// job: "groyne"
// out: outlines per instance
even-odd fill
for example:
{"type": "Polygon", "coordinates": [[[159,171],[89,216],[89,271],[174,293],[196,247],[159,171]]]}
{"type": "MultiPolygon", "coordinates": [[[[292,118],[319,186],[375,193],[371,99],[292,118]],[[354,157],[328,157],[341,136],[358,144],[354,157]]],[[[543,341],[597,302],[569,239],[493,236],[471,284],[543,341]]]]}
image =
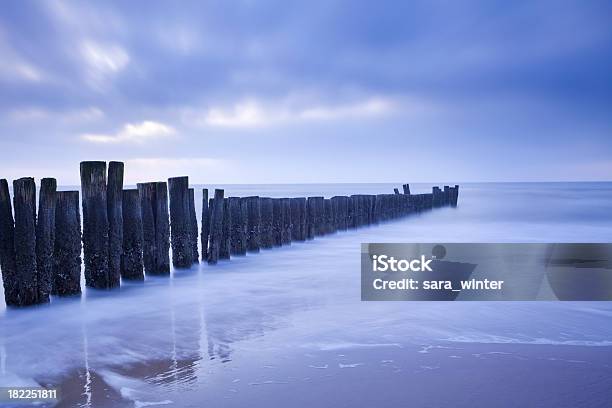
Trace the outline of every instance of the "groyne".
{"type": "Polygon", "coordinates": [[[274,198],[257,196],[239,197],[226,197],[223,189],[203,190],[201,221],[198,228],[193,190],[187,176],[169,178],[167,182],[149,182],[137,184],[137,189],[123,189],[124,163],[117,162],[89,161],[80,164],[81,190],[81,212],[78,191],[57,191],[56,179],[46,178],[41,180],[39,202],[36,206],[36,186],[33,178],[23,178],[13,181],[13,196],[11,200],[7,180],[0,179],[0,260],[6,305],[13,308],[50,302],[50,296],[72,296],[81,294],[81,267],[84,267],[85,286],[96,289],[112,289],[120,286],[122,280],[143,280],[146,275],[170,275],[170,260],[175,269],[186,268],[201,261],[213,265],[220,261],[309,240],[349,229],[373,225],[441,207],[457,207],[459,186],[433,187],[431,194],[411,194],[409,184],[402,185],[402,192],[396,187],[392,194],[336,196],[327,198],[322,196],[274,198]]]}

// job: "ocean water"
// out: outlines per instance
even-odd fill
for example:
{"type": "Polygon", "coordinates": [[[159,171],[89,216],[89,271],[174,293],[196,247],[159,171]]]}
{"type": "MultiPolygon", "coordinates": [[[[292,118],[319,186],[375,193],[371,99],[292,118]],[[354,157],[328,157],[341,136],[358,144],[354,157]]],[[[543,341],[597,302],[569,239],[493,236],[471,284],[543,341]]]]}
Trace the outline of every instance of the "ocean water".
{"type": "MultiPolygon", "coordinates": [[[[225,261],[213,267],[201,264],[187,270],[173,271],[172,278],[148,278],[142,283],[127,283],[118,290],[108,292],[88,290],[81,298],[53,299],[52,304],[20,310],[0,308],[0,386],[59,386],[62,394],[61,407],[141,407],[154,405],[185,407],[248,407],[289,406],[294,407],[449,406],[472,407],[605,407],[612,399],[612,302],[360,302],[360,242],[610,242],[612,238],[612,183],[504,183],[500,184],[462,184],[458,208],[444,208],[371,227],[357,229],[225,261]]],[[[360,184],[225,186],[227,196],[259,195],[277,197],[391,192],[397,184],[360,184]]],[[[414,193],[430,191],[431,184],[410,185],[414,193]]],[[[202,192],[196,189],[198,208],[202,192]]]]}

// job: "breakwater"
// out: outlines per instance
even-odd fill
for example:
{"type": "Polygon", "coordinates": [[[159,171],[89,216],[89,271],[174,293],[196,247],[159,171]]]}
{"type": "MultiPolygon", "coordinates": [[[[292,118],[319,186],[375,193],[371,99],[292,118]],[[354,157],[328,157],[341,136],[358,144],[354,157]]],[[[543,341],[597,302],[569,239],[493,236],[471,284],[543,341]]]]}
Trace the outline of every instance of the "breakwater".
{"type": "Polygon", "coordinates": [[[2,271],[6,305],[23,306],[49,302],[49,295],[79,295],[82,264],[86,286],[98,289],[111,289],[119,286],[122,280],[142,280],[145,275],[169,275],[171,261],[175,269],[186,268],[200,261],[213,265],[220,261],[345,230],[379,223],[444,206],[457,206],[458,186],[435,187],[429,194],[411,194],[407,183],[392,194],[336,196],[327,198],[321,196],[276,198],[254,196],[244,197],[226,197],[223,189],[203,190],[201,222],[199,227],[195,211],[194,194],[187,177],[174,177],[165,182],[139,183],[136,189],[123,189],[123,162],[82,162],[81,167],[81,198],[78,191],[57,191],[55,179],[41,179],[38,211],[36,204],[36,186],[33,178],[22,178],[13,182],[13,196],[11,201],[7,180],[0,180],[0,267],[2,271]]]}

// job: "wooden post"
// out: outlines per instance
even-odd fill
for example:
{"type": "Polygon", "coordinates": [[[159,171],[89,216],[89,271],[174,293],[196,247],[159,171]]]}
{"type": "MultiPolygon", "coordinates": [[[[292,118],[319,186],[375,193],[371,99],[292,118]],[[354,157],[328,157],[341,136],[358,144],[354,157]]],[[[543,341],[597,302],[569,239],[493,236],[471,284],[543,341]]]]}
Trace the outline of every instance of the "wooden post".
{"type": "Polygon", "coordinates": [[[170,257],[169,253],[170,247],[170,230],[169,217],[168,194],[167,182],[155,182],[155,222],[156,262],[156,269],[159,274],[170,274],[170,257]]]}
{"type": "Polygon", "coordinates": [[[288,245],[291,243],[292,237],[293,222],[291,218],[291,198],[281,198],[281,215],[282,219],[281,232],[281,245],[288,245]]]}
{"type": "Polygon", "coordinates": [[[107,202],[107,213],[109,229],[108,236],[109,257],[108,258],[108,287],[112,288],[120,286],[121,269],[121,256],[123,249],[123,225],[122,206],[124,167],[122,162],[110,161],[108,169],[107,202]]]}
{"type": "Polygon", "coordinates": [[[55,236],[55,222],[56,194],[57,184],[55,179],[51,178],[43,178],[41,182],[39,199],[38,214],[36,224],[36,260],[37,268],[38,298],[41,303],[48,302],[52,287],[53,265],[53,259],[55,236]]]}
{"type": "Polygon", "coordinates": [[[323,200],[323,197],[308,197],[307,204],[307,226],[306,239],[312,239],[318,235],[322,235],[321,229],[322,225],[322,209],[321,200],[323,200]]]}
{"type": "Polygon", "coordinates": [[[112,287],[109,278],[108,256],[109,252],[109,241],[108,236],[109,230],[107,206],[106,163],[99,161],[89,161],[80,163],[83,218],[83,235],[84,257],[85,277],[86,285],[93,288],[104,289],[112,287]]]}
{"type": "Polygon", "coordinates": [[[399,189],[398,188],[394,188],[394,194],[399,195],[400,193],[399,194],[399,189]]]}
{"type": "Polygon", "coordinates": [[[272,201],[272,221],[273,219],[272,236],[273,240],[272,241],[274,246],[281,246],[283,243],[282,236],[283,238],[283,222],[282,199],[278,198],[274,198],[272,201]]]}
{"type": "Polygon", "coordinates": [[[335,196],[331,199],[333,204],[335,213],[335,226],[336,230],[347,230],[347,215],[348,207],[347,209],[348,201],[346,196],[335,196]]]}
{"type": "Polygon", "coordinates": [[[169,253],[170,247],[170,231],[169,216],[168,193],[167,182],[155,182],[155,224],[156,232],[155,236],[156,246],[156,269],[159,274],[170,274],[170,257],[169,253]]]}
{"type": "Polygon", "coordinates": [[[221,242],[223,238],[223,212],[224,208],[223,204],[224,198],[224,189],[215,189],[215,192],[213,202],[211,209],[210,234],[210,240],[208,258],[208,264],[216,264],[218,261],[220,252],[221,242]]]}
{"type": "Polygon", "coordinates": [[[193,188],[189,188],[189,210],[190,232],[190,241],[192,256],[192,263],[194,264],[199,263],[198,238],[198,226],[195,205],[195,193],[193,188]]]}
{"type": "Polygon", "coordinates": [[[261,218],[261,227],[260,231],[261,241],[261,248],[273,248],[273,203],[271,198],[265,197],[260,198],[261,218]]]}
{"type": "Polygon", "coordinates": [[[403,193],[406,195],[410,195],[411,193],[410,194],[410,189],[409,184],[404,184],[403,187],[403,193]]]}
{"type": "Polygon", "coordinates": [[[13,204],[15,215],[14,240],[15,246],[15,254],[18,288],[18,306],[24,306],[31,305],[39,303],[38,291],[36,255],[36,188],[34,178],[21,178],[13,182],[13,204]]]}
{"type": "Polygon", "coordinates": [[[139,193],[143,234],[143,261],[144,269],[147,274],[156,274],[155,263],[156,254],[155,231],[155,217],[154,213],[155,191],[155,183],[139,183],[137,186],[139,193]]]}
{"type": "Polygon", "coordinates": [[[56,196],[55,219],[55,235],[53,261],[52,284],[52,294],[60,296],[67,296],[76,295],[81,293],[81,266],[82,262],[81,255],[82,250],[81,237],[81,222],[79,206],[79,191],[57,191],[56,196]]]}
{"type": "Polygon", "coordinates": [[[259,252],[261,244],[261,213],[260,198],[257,196],[246,197],[248,214],[247,225],[247,248],[248,252],[259,252]]]}
{"type": "Polygon", "coordinates": [[[219,259],[230,259],[230,222],[231,224],[229,209],[229,202],[227,198],[223,198],[223,212],[222,231],[222,235],[220,248],[219,255],[219,259]]]}
{"type": "Polygon", "coordinates": [[[203,189],[202,208],[201,221],[202,227],[200,239],[201,241],[201,259],[206,262],[208,258],[208,251],[210,228],[210,213],[208,193],[208,189],[203,189]]]}
{"type": "Polygon", "coordinates": [[[240,198],[240,212],[242,224],[242,232],[243,236],[242,245],[244,249],[243,252],[241,250],[241,254],[246,254],[248,250],[248,244],[250,231],[249,228],[249,201],[245,198],[240,198]]]}
{"type": "Polygon", "coordinates": [[[170,245],[169,240],[170,232],[169,227],[167,186],[165,182],[140,183],[138,186],[139,194],[141,201],[141,208],[143,227],[143,261],[146,274],[157,275],[166,275],[170,273],[169,250],[170,245]]]}
{"type": "Polygon", "coordinates": [[[139,192],[137,189],[127,189],[122,191],[123,240],[122,244],[121,267],[121,276],[123,279],[136,280],[144,280],[143,265],[143,228],[139,192]]]}
{"type": "Polygon", "coordinates": [[[324,199],[325,225],[325,231],[327,234],[336,233],[335,220],[335,212],[332,203],[331,199],[324,199]]]}
{"type": "Polygon", "coordinates": [[[245,223],[243,217],[243,212],[241,206],[241,197],[228,197],[229,209],[230,231],[230,255],[246,255],[246,232],[245,223]]]}
{"type": "Polygon", "coordinates": [[[187,268],[191,266],[193,261],[193,255],[191,241],[191,230],[188,181],[188,176],[182,177],[174,177],[168,179],[168,183],[170,203],[170,220],[171,234],[172,256],[172,262],[175,268],[187,268]]]}
{"type": "Polygon", "coordinates": [[[305,219],[306,199],[302,197],[297,198],[291,198],[290,201],[291,233],[291,241],[305,241],[305,219]]]}
{"type": "Polygon", "coordinates": [[[360,195],[351,195],[351,202],[352,206],[351,211],[351,216],[352,228],[356,228],[362,225],[362,200],[360,195]]]}
{"type": "Polygon", "coordinates": [[[4,289],[5,302],[7,306],[19,306],[19,283],[17,279],[17,275],[15,255],[14,228],[14,223],[12,205],[8,187],[8,183],[6,179],[0,179],[0,267],[2,274],[4,289]]]}

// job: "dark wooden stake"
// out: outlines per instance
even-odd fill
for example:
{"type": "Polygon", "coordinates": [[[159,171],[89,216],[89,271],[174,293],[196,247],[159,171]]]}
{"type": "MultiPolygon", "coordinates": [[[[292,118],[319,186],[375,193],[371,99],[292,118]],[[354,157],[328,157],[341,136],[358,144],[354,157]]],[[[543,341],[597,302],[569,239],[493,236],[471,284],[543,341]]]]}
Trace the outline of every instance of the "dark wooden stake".
{"type": "Polygon", "coordinates": [[[136,280],[144,280],[143,261],[143,233],[142,214],[138,189],[128,189],[122,191],[123,240],[122,245],[121,268],[121,276],[123,279],[136,280]]]}
{"type": "Polygon", "coordinates": [[[261,245],[261,215],[260,198],[257,196],[252,196],[250,197],[246,197],[248,215],[247,220],[247,252],[259,252],[261,245]]]}
{"type": "Polygon", "coordinates": [[[274,198],[272,201],[273,212],[272,216],[273,222],[272,232],[273,244],[275,246],[281,246],[283,243],[282,237],[283,235],[283,218],[282,203],[282,199],[278,198],[274,198]]]}
{"type": "Polygon", "coordinates": [[[80,164],[83,217],[83,235],[85,280],[87,286],[99,289],[106,289],[112,287],[109,278],[108,256],[109,252],[109,228],[107,206],[106,163],[99,161],[87,161],[80,164]]]}
{"type": "Polygon", "coordinates": [[[44,303],[49,301],[49,296],[52,289],[53,263],[53,259],[55,236],[55,217],[57,181],[52,178],[43,178],[41,182],[39,199],[38,214],[36,224],[36,258],[37,270],[38,296],[39,302],[44,303]]]}
{"type": "Polygon", "coordinates": [[[121,269],[121,256],[123,249],[123,225],[122,204],[123,190],[124,164],[121,162],[110,161],[108,169],[107,207],[109,231],[108,236],[109,253],[108,262],[108,288],[117,287],[120,285],[121,269]]]}
{"type": "Polygon", "coordinates": [[[201,258],[204,262],[208,260],[208,251],[210,228],[210,213],[208,193],[208,189],[203,189],[202,207],[201,222],[202,226],[200,239],[201,241],[201,258]]]}
{"type": "Polygon", "coordinates": [[[189,198],[188,177],[174,177],[168,179],[168,183],[170,203],[170,220],[171,234],[172,256],[172,262],[175,268],[187,268],[191,266],[193,261],[193,257],[191,241],[191,228],[189,198]]]}
{"type": "Polygon", "coordinates": [[[15,254],[18,288],[18,306],[24,306],[31,305],[39,303],[37,275],[36,252],[36,186],[33,178],[21,178],[13,182],[13,205],[15,214],[15,227],[14,232],[15,254]]]}
{"type": "Polygon", "coordinates": [[[198,227],[196,211],[195,204],[195,192],[193,188],[189,188],[189,208],[190,230],[190,243],[192,250],[192,263],[199,263],[198,238],[198,227]]]}
{"type": "Polygon", "coordinates": [[[221,242],[219,252],[219,259],[230,259],[231,256],[230,227],[231,222],[229,208],[229,200],[225,197],[222,202],[223,208],[222,233],[221,242]]]}
{"type": "Polygon", "coordinates": [[[260,226],[261,248],[272,248],[274,244],[273,235],[273,203],[271,198],[266,197],[262,197],[260,200],[261,222],[260,226]]]}
{"type": "Polygon", "coordinates": [[[282,220],[281,233],[281,245],[288,245],[291,243],[293,232],[292,234],[293,222],[290,215],[292,214],[291,207],[291,199],[287,198],[281,198],[281,216],[282,220]]]}
{"type": "Polygon", "coordinates": [[[143,261],[146,274],[157,275],[166,275],[170,273],[169,249],[170,245],[169,241],[170,233],[169,227],[168,206],[167,186],[165,182],[154,182],[150,183],[142,183],[138,184],[139,195],[141,200],[141,208],[143,227],[143,261]]]}
{"type": "Polygon", "coordinates": [[[81,221],[79,207],[79,191],[60,191],[56,193],[55,226],[54,256],[52,282],[52,294],[62,296],[66,296],[77,295],[81,293],[81,266],[82,262],[81,255],[82,250],[81,239],[81,221]]]}
{"type": "Polygon", "coordinates": [[[291,210],[290,208],[291,228],[291,235],[292,241],[304,241],[306,238],[306,207],[307,203],[306,198],[302,197],[292,198],[291,197],[290,202],[291,210]]]}
{"type": "Polygon", "coordinates": [[[19,306],[19,287],[17,277],[15,254],[14,229],[14,223],[12,205],[8,187],[8,183],[6,179],[0,179],[0,267],[2,274],[4,289],[5,303],[9,306],[19,306]]]}
{"type": "Polygon", "coordinates": [[[229,204],[230,234],[230,255],[246,255],[246,226],[241,205],[241,197],[229,197],[228,200],[229,204]]]}
{"type": "Polygon", "coordinates": [[[211,208],[210,236],[208,259],[208,264],[215,264],[218,262],[221,243],[223,236],[223,213],[224,207],[223,203],[224,199],[224,189],[215,189],[214,199],[211,208]]]}

